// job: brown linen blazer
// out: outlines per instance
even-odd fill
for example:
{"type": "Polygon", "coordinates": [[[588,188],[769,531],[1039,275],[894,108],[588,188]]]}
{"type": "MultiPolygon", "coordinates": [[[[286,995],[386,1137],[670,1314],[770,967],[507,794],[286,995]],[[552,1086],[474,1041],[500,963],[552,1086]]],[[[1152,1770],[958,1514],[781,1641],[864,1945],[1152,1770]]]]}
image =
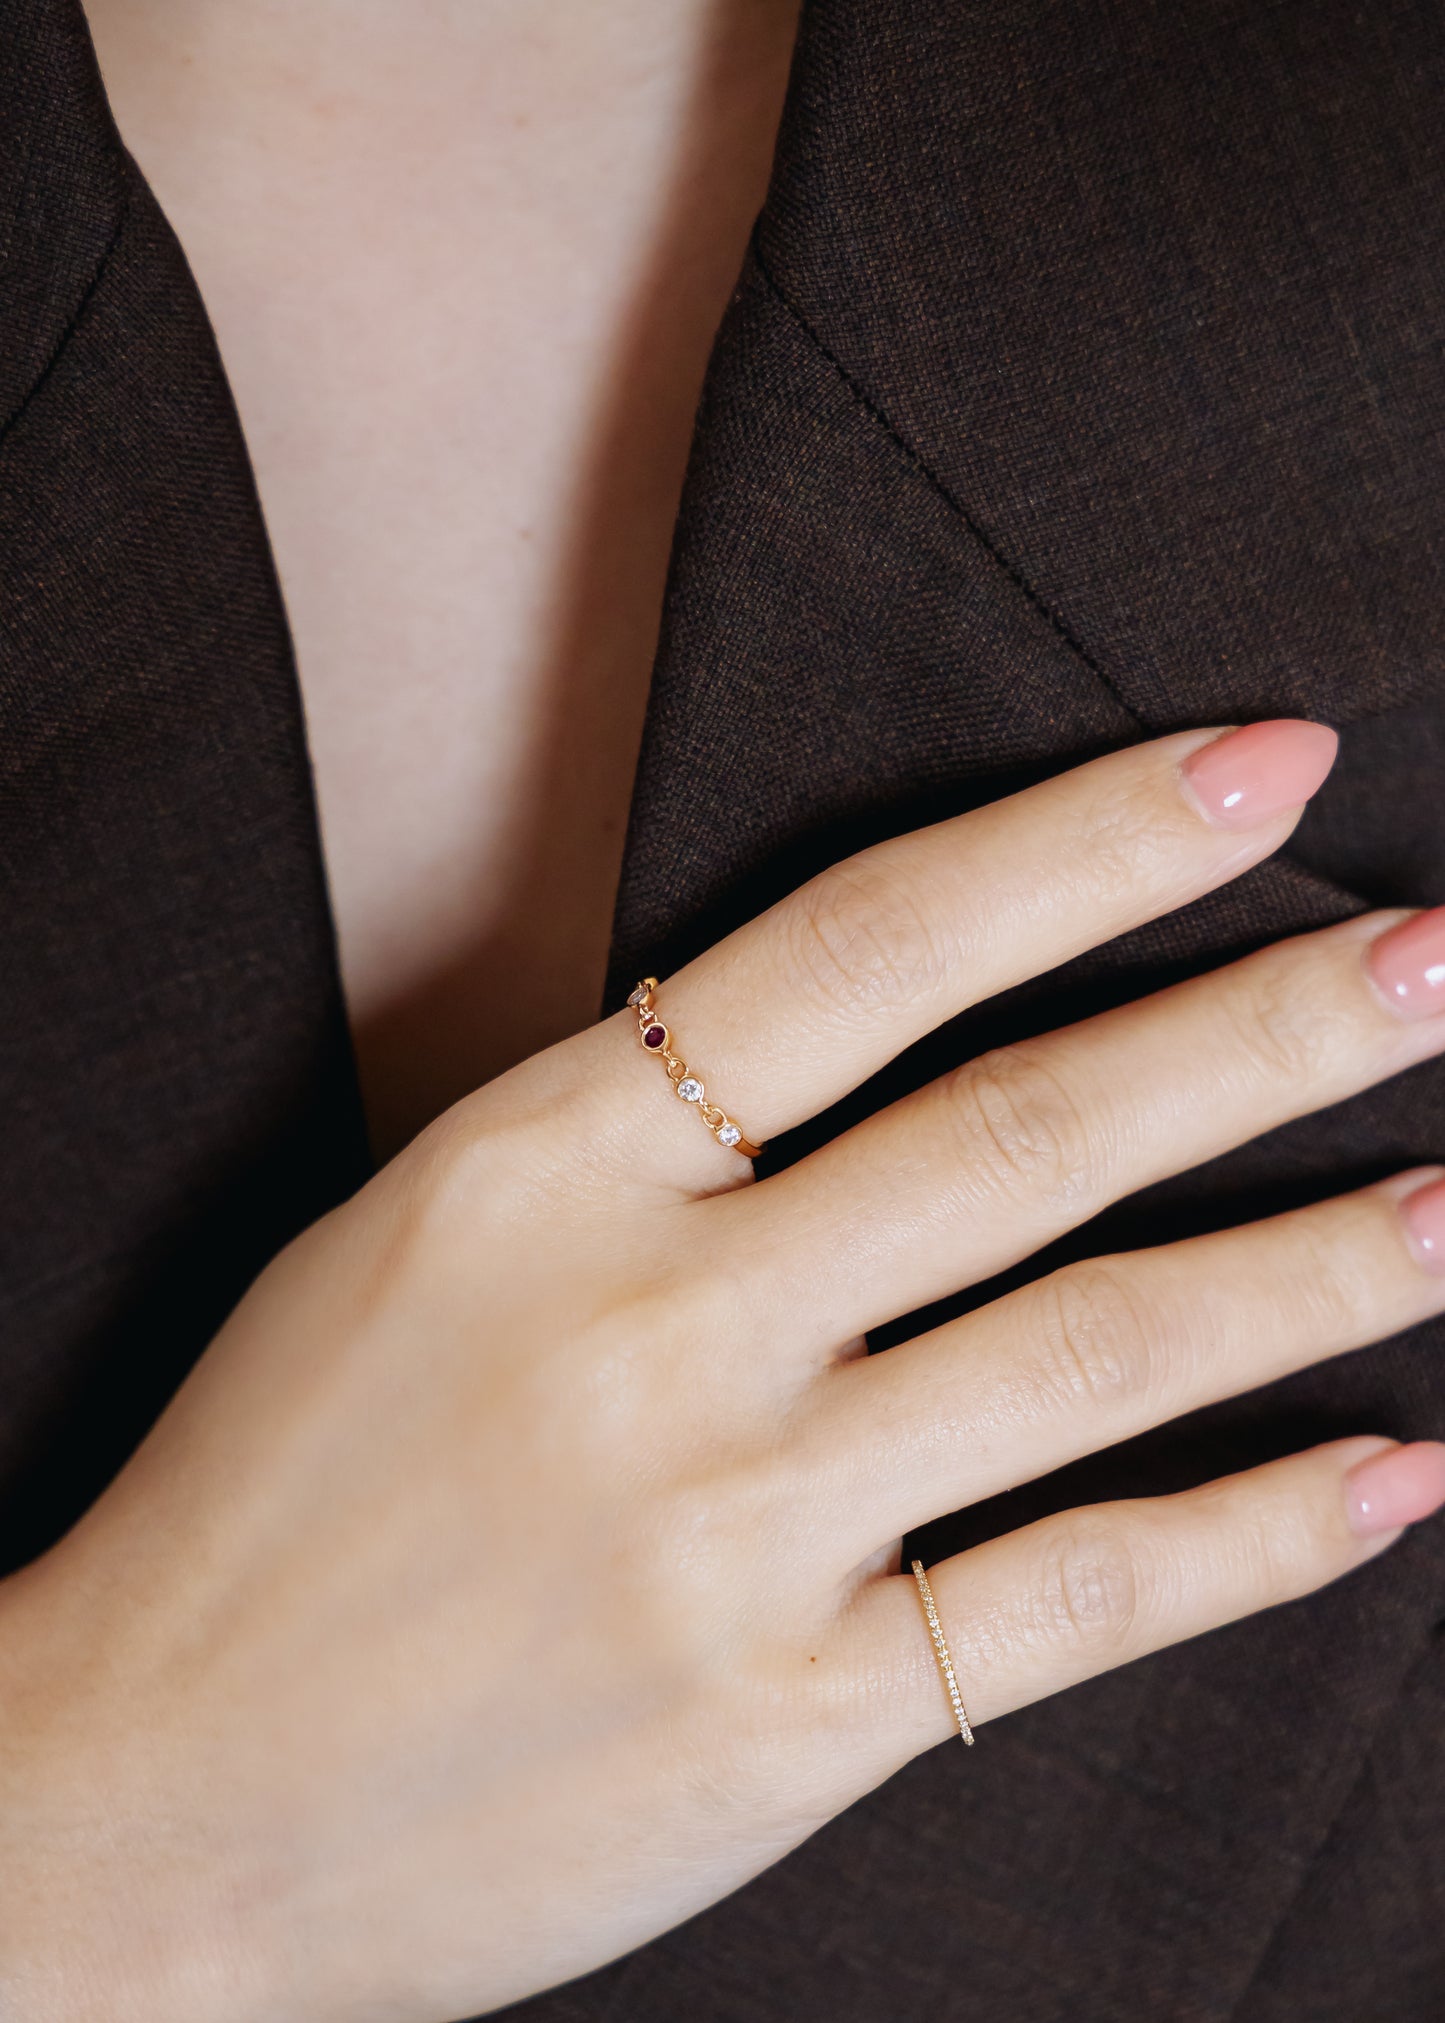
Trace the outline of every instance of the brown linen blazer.
{"type": "MultiPolygon", "coordinates": [[[[828,1115],[769,1148],[763,1172],[986,1044],[1040,1030],[1367,904],[1445,900],[1445,12],[1419,0],[808,0],[772,184],[709,370],[680,517],[615,921],[606,1012],[645,968],[661,974],[826,860],[1144,734],[1293,711],[1343,727],[1339,769],[1284,854],[1228,889],[946,1027],[828,1115]]],[[[251,1277],[288,1237],[367,1175],[289,633],[242,438],[203,308],[175,241],[112,126],[77,0],[5,0],[0,9],[0,1533],[8,1569],[69,1526],[135,1445],[251,1277]]],[[[619,1963],[507,2012],[540,2023],[889,2023],[897,2017],[989,2023],[1438,2023],[1445,2007],[1445,1522],[1434,1521],[1333,1589],[1126,1668],[924,1757],[734,1897],[619,1963]]],[[[1434,1326],[1264,1388],[935,1526],[911,1543],[928,1559],[1043,1511],[1099,1496],[1169,1490],[1345,1430],[1445,1435],[1445,1330],[1434,1326]]],[[[1231,1223],[1445,1151],[1445,1068],[1428,1066],[1126,1203],[1046,1258],[1231,1223]]],[[[879,1350],[995,1288],[881,1332],[879,1350]]]]}

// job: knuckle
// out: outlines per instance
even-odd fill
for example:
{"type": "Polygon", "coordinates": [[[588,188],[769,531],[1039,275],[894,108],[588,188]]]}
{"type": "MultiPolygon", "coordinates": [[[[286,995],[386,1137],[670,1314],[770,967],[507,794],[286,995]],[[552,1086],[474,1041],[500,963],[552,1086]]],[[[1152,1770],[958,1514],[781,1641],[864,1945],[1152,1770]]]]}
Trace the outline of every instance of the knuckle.
{"type": "Polygon", "coordinates": [[[434,1119],[369,1182],[380,1212],[373,1217],[373,1260],[385,1250],[389,1269],[404,1258],[448,1260],[456,1253],[459,1232],[470,1225],[496,1226],[509,1211],[497,1164],[471,1119],[458,1106],[434,1119]]]}
{"type": "Polygon", "coordinates": [[[1342,1012],[1332,1009],[1328,992],[1301,991],[1289,963],[1277,959],[1264,964],[1229,995],[1228,1008],[1232,1044],[1236,1058],[1242,1061],[1251,1081],[1285,1087],[1327,1075],[1339,1057],[1344,1036],[1342,1012]]]}
{"type": "Polygon", "coordinates": [[[507,1154],[503,1133],[496,1130],[482,1108],[471,1100],[463,1100],[432,1120],[402,1153],[416,1169],[417,1184],[441,1198],[457,1197],[471,1206],[479,1198],[499,1192],[507,1154]]]}
{"type": "Polygon", "coordinates": [[[1143,1577],[1139,1548],[1118,1518],[1079,1510],[1055,1528],[1045,1547],[1039,1585],[1042,1624],[1051,1639],[1079,1647],[1091,1659],[1109,1659],[1120,1655],[1130,1644],[1140,1614],[1143,1577]]]}
{"type": "Polygon", "coordinates": [[[921,910],[917,896],[904,878],[888,868],[886,860],[867,852],[830,869],[802,888],[786,915],[791,964],[805,985],[826,1008],[852,1018],[894,1009],[910,998],[934,992],[947,978],[947,957],[936,928],[921,910]]]}
{"type": "Polygon", "coordinates": [[[1326,1222],[1306,1214],[1298,1231],[1299,1250],[1292,1271],[1295,1299],[1303,1309],[1308,1333],[1327,1342],[1345,1342],[1371,1334],[1381,1320],[1382,1292],[1369,1263],[1363,1229],[1342,1226],[1337,1216],[1326,1222]]]}
{"type": "MultiPolygon", "coordinates": [[[[575,1401],[582,1408],[573,1438],[591,1473],[611,1474],[621,1456],[644,1457],[661,1428],[670,1422],[669,1403],[677,1375],[673,1357],[662,1348],[687,1321],[665,1290],[628,1285],[609,1299],[594,1297],[592,1308],[571,1339],[566,1366],[575,1401]]],[[[539,1366],[542,1392],[555,1388],[556,1371],[539,1366]]]]}
{"type": "Polygon", "coordinates": [[[542,1170],[538,1134],[519,1124],[496,1120],[474,1098],[467,1098],[431,1122],[390,1164],[389,1180],[404,1208],[404,1223],[419,1250],[448,1262],[470,1251],[477,1229],[486,1229],[496,1242],[506,1234],[523,1237],[535,1208],[542,1170]]]}
{"type": "Polygon", "coordinates": [[[755,1453],[738,1451],[676,1477],[654,1504],[647,1542],[641,1555],[659,1592],[673,1594],[688,1590],[709,1597],[707,1621],[741,1622],[754,1613],[758,1602],[757,1568],[768,1541],[787,1520],[787,1485],[755,1453]]]}
{"type": "Polygon", "coordinates": [[[1092,1261],[1057,1272],[1038,1286],[1041,1306],[1037,1354],[1039,1372],[1046,1389],[1066,1406],[1088,1405],[1104,1409],[1148,1395],[1155,1386],[1157,1330],[1125,1275],[1107,1264],[1092,1261]]]}
{"type": "Polygon", "coordinates": [[[684,1455],[659,1458],[659,1427],[652,1426],[649,1437],[629,1455],[631,1488],[620,1491],[617,1454],[607,1463],[594,1447],[567,1458],[576,1462],[573,1500],[595,1513],[583,1556],[585,1565],[598,1569],[598,1593],[605,1596],[610,1620],[626,1622],[639,1643],[653,1654],[659,1671],[677,1680],[708,1675],[721,1644],[734,1643],[741,1629],[761,1619],[757,1568],[782,1520],[767,1473],[737,1449],[715,1458],[690,1441],[684,1455]]]}
{"type": "Polygon", "coordinates": [[[439,1223],[450,1215],[472,1233],[479,1227],[532,1226],[540,1206],[564,1196],[571,1211],[580,1205],[579,1173],[600,1190],[617,1170],[610,1160],[597,1158],[595,1147],[604,1142],[616,1116],[615,1050],[622,1026],[608,1020],[520,1062],[507,1073],[465,1095],[435,1117],[392,1159],[387,1170],[399,1172],[413,1197],[429,1202],[439,1223]]]}
{"type": "Polygon", "coordinates": [[[1068,1208],[1093,1190],[1099,1151],[1077,1099],[1033,1044],[1027,1043],[992,1051],[952,1072],[948,1094],[962,1134],[964,1159],[1002,1192],[1013,1196],[1024,1192],[1044,1203],[1068,1208]]]}

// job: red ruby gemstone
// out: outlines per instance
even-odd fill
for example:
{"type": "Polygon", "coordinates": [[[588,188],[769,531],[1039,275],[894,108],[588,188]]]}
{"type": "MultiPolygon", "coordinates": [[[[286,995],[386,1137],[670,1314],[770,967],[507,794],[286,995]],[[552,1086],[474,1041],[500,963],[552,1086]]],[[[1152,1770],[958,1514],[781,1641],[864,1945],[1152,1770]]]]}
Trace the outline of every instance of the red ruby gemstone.
{"type": "Polygon", "coordinates": [[[643,1044],[650,1048],[657,1048],[663,1046],[666,1040],[666,1029],[658,1022],[646,1028],[643,1034],[643,1044]]]}

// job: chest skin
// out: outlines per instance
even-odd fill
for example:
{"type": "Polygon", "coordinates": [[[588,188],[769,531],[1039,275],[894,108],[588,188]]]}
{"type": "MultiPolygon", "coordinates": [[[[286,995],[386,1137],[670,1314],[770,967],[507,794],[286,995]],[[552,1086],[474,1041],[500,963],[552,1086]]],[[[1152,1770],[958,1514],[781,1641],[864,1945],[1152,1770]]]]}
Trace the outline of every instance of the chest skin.
{"type": "Polygon", "coordinates": [[[181,239],[216,331],[253,460],[295,641],[346,995],[375,1150],[383,1157],[466,1090],[597,1017],[622,844],[673,522],[705,358],[764,191],[794,31],[793,0],[640,0],[356,8],[321,0],[92,0],[88,15],[118,125],[181,239]]]}

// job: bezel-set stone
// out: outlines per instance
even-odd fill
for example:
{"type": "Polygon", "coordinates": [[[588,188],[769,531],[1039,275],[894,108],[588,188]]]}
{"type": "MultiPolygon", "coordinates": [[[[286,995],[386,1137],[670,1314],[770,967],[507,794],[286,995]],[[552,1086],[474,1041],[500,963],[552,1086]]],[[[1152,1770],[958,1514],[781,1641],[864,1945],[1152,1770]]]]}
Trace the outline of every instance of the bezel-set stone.
{"type": "Polygon", "coordinates": [[[672,1053],[670,1031],[647,1001],[655,987],[654,982],[640,981],[627,998],[627,1005],[638,1010],[639,1040],[648,1050],[665,1056],[667,1069],[676,1094],[684,1101],[700,1106],[704,1121],[723,1145],[732,1149],[744,1142],[741,1128],[725,1116],[716,1105],[706,1102],[705,1087],[700,1078],[685,1071],[685,1064],[672,1053]]]}

